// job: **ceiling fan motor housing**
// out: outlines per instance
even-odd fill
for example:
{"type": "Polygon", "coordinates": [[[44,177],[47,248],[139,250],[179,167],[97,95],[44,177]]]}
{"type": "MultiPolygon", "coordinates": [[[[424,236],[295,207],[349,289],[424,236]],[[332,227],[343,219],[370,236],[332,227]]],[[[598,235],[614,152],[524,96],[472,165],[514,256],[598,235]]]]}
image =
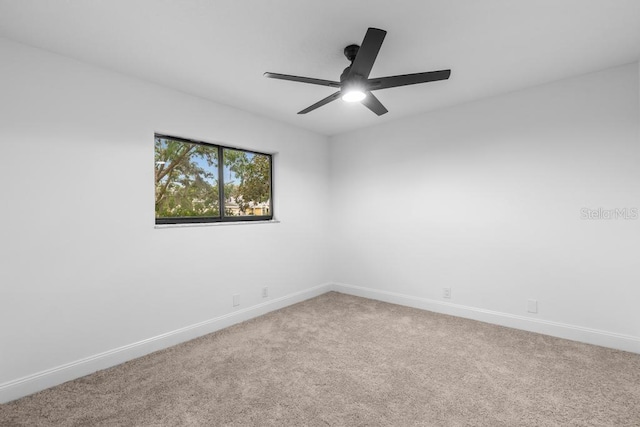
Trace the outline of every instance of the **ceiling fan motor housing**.
{"type": "MultiPolygon", "coordinates": [[[[349,61],[353,63],[358,52],[361,47],[357,45],[353,44],[348,46],[344,48],[344,54],[349,61]]],[[[344,69],[340,77],[341,84],[345,84],[344,83],[349,73],[352,64],[351,64],[344,69]]],[[[352,80],[353,78],[355,76],[352,76],[352,80]]]]}

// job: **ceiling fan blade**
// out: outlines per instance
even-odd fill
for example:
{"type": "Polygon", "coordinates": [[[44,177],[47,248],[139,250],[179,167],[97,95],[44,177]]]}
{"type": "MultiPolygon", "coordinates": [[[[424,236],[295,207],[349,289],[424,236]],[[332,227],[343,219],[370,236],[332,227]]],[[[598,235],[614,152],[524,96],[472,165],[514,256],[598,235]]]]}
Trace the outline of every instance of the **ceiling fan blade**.
{"type": "Polygon", "coordinates": [[[384,39],[386,35],[386,31],[374,28],[368,28],[367,32],[364,39],[352,64],[347,78],[356,75],[362,76],[364,79],[368,78],[384,39]]]}
{"type": "Polygon", "coordinates": [[[388,111],[380,101],[370,92],[368,92],[367,95],[361,102],[364,105],[377,115],[380,116],[388,112],[388,111]]]}
{"type": "Polygon", "coordinates": [[[451,73],[451,70],[441,70],[439,71],[435,71],[402,75],[401,75],[370,79],[367,82],[367,88],[370,90],[376,90],[396,87],[423,83],[448,79],[451,73]]]}
{"type": "Polygon", "coordinates": [[[316,109],[333,101],[339,98],[341,93],[342,92],[338,91],[314,104],[299,112],[296,114],[305,114],[316,109]]]}
{"type": "Polygon", "coordinates": [[[267,72],[263,75],[268,78],[278,79],[299,82],[319,85],[332,87],[339,88],[340,84],[339,82],[320,79],[304,77],[289,75],[267,72]]]}

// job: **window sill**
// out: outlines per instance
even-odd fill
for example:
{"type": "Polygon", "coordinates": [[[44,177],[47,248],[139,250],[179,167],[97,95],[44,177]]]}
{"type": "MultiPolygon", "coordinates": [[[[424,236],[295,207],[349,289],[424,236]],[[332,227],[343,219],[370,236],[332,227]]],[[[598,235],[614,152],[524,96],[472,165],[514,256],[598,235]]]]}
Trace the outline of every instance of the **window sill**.
{"type": "Polygon", "coordinates": [[[252,221],[223,222],[196,223],[172,224],[155,224],[154,227],[155,229],[178,228],[200,227],[204,227],[231,226],[244,225],[267,224],[276,224],[281,222],[279,220],[273,219],[274,220],[252,221]]]}

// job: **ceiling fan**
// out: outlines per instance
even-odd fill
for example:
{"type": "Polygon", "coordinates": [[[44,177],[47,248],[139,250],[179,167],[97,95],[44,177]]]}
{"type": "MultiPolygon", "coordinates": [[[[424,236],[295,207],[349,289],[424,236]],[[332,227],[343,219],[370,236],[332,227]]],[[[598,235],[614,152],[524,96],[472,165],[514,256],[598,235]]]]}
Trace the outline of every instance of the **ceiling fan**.
{"type": "Polygon", "coordinates": [[[449,79],[451,70],[443,70],[392,76],[376,78],[368,78],[386,34],[386,31],[369,27],[361,46],[355,45],[349,45],[344,50],[344,54],[351,63],[342,73],[339,82],[327,80],[289,75],[268,72],[264,73],[265,77],[339,88],[337,92],[298,112],[298,114],[305,114],[331,102],[341,97],[345,102],[360,102],[379,116],[389,112],[382,103],[373,95],[372,91],[396,87],[449,79]]]}

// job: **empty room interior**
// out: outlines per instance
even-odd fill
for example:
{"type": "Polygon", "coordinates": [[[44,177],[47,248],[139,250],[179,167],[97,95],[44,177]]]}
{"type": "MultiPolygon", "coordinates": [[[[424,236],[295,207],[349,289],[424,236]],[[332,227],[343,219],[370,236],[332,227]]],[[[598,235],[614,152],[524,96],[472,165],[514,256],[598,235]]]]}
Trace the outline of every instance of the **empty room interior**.
{"type": "Polygon", "coordinates": [[[636,0],[564,0],[304,1],[0,0],[0,199],[0,425],[173,425],[597,426],[640,426],[640,2],[636,0]]]}

